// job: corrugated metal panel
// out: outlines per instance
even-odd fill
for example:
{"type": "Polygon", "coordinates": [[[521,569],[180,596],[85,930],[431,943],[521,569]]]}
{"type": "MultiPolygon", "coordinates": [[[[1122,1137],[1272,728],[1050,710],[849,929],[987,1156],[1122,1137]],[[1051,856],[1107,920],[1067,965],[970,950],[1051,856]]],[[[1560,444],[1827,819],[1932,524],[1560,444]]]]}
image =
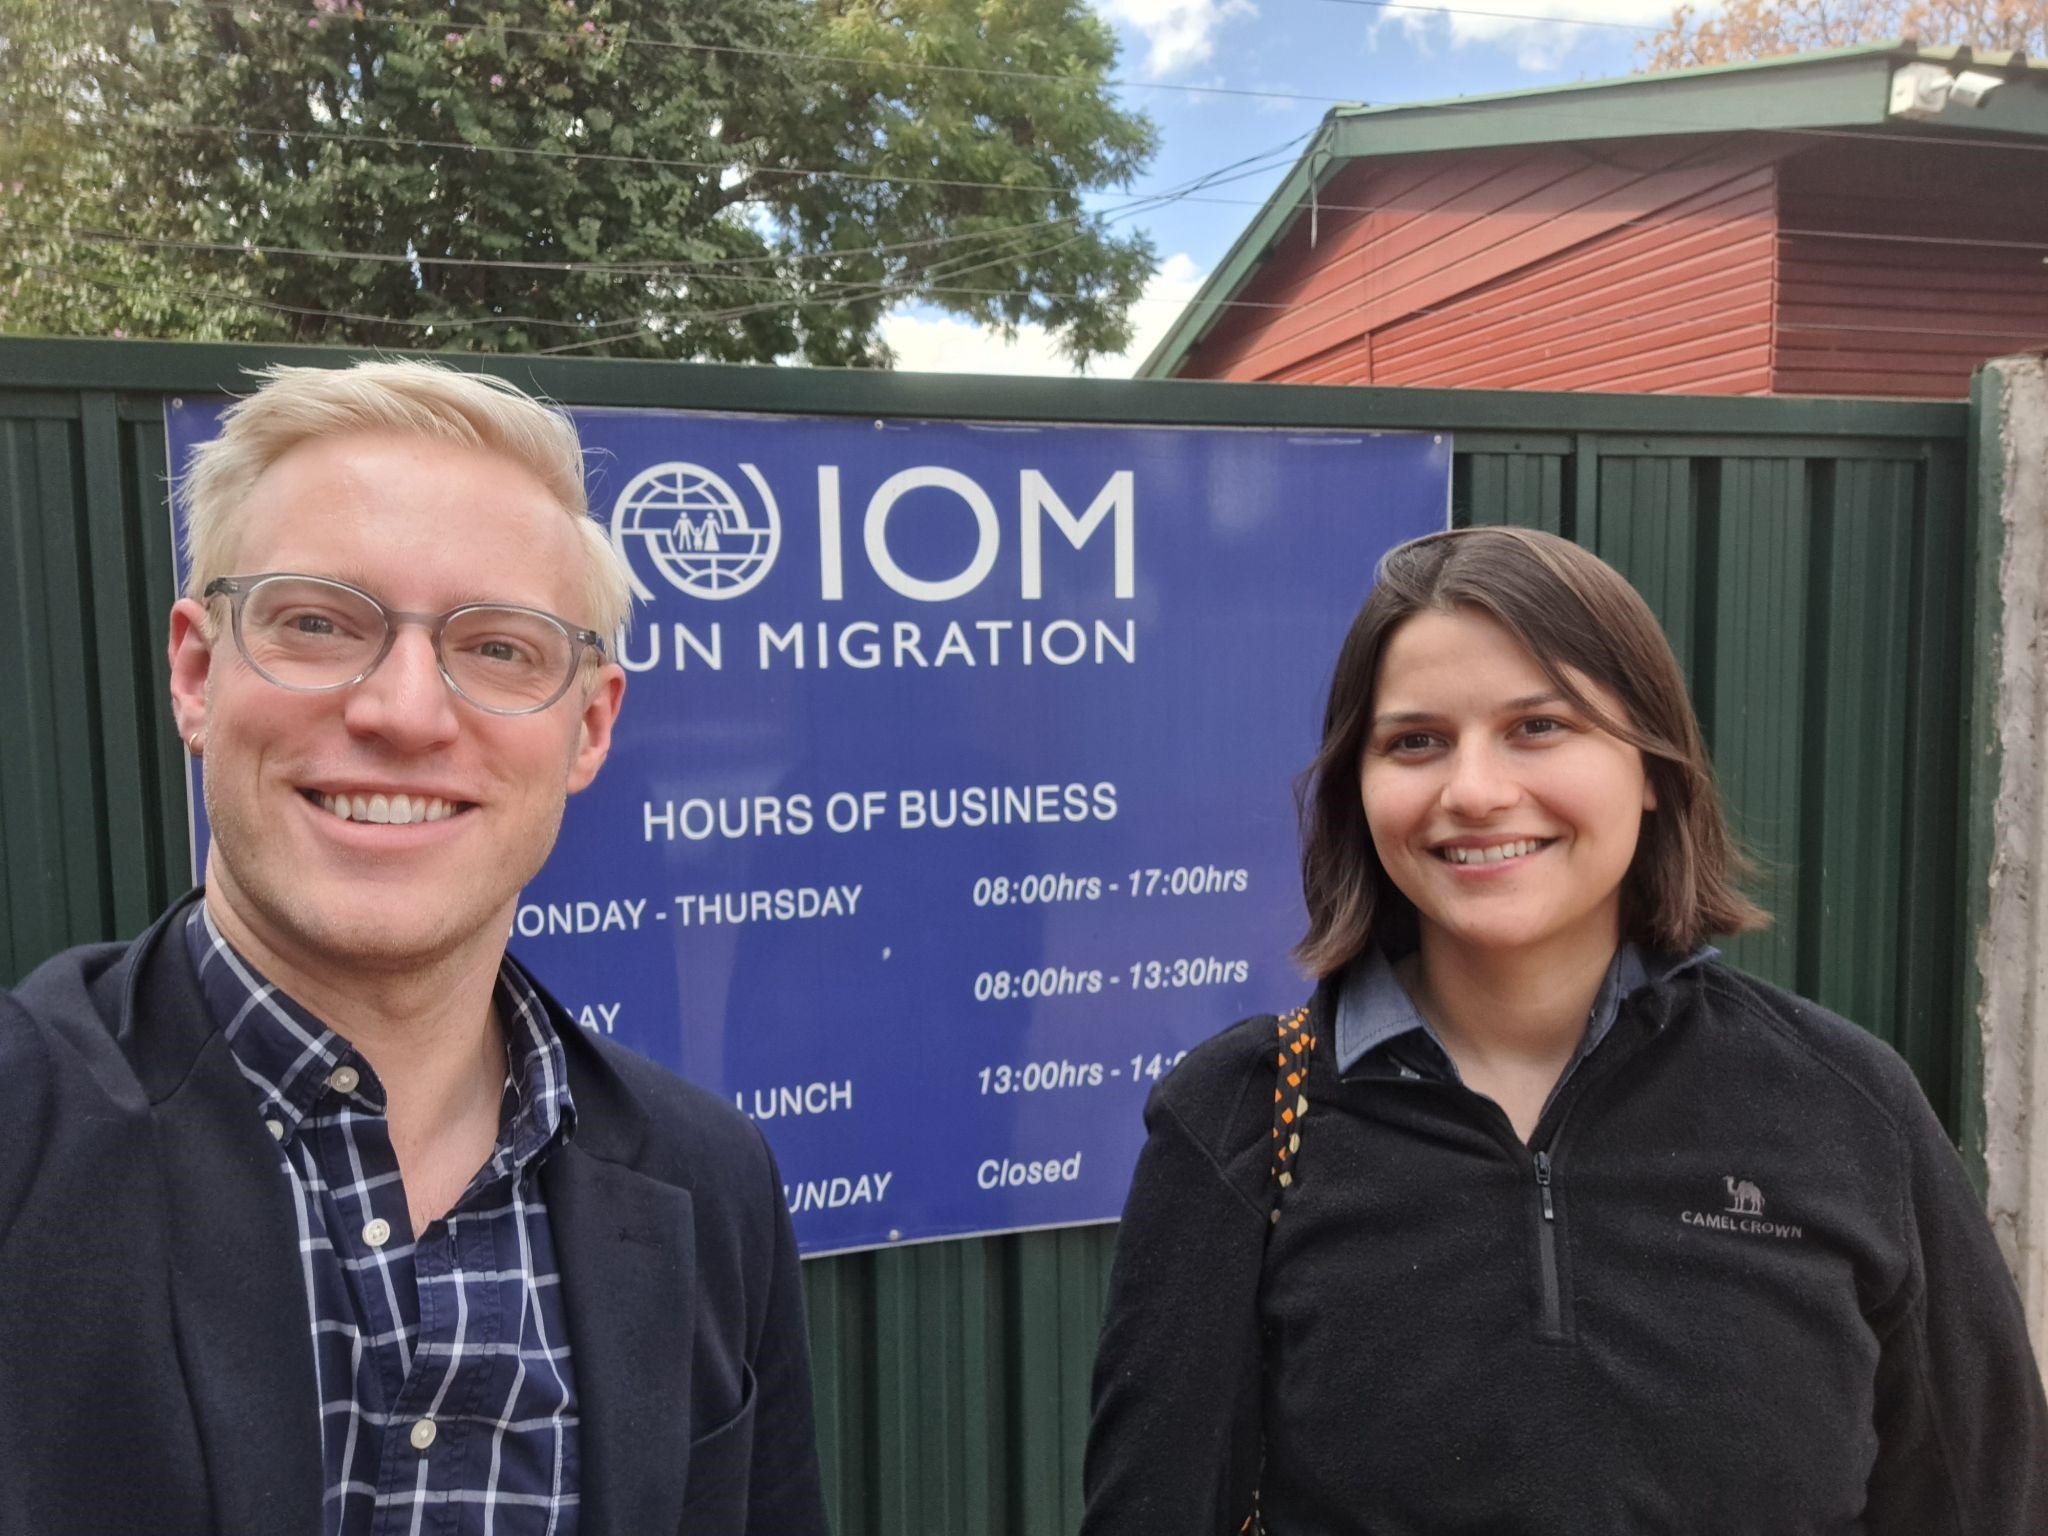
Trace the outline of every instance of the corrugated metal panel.
{"type": "Polygon", "coordinates": [[[1720,465],[1717,480],[1717,538],[1706,565],[1715,597],[1711,670],[1697,685],[1701,712],[1729,803],[1736,832],[1758,859],[1758,896],[1776,919],[1770,930],[1733,940],[1725,947],[1732,962],[1788,987],[1794,983],[1793,946],[1799,933],[1801,825],[1807,802],[1800,792],[1801,759],[1809,677],[1807,587],[1807,460],[1752,460],[1720,465]]]}
{"type": "Polygon", "coordinates": [[[1327,200],[1369,208],[1299,224],[1237,297],[1239,308],[1198,346],[1181,372],[1193,377],[1341,382],[1444,382],[1504,388],[1492,375],[1538,363],[1515,387],[1593,387],[1552,382],[1583,354],[1612,341],[1624,362],[1647,330],[1680,328],[1688,299],[1698,308],[1694,334],[1726,341],[1732,306],[1758,305],[1751,327],[1768,322],[1770,164],[1787,149],[1777,141],[1700,144],[1668,139],[1606,146],[1596,159],[1570,147],[1428,156],[1356,167],[1332,182],[1327,200]],[[1637,262],[1639,283],[1611,293],[1599,281],[1612,246],[1615,260],[1637,262]],[[1660,263],[1703,259],[1692,295],[1666,292],[1686,274],[1659,273],[1660,263]],[[1556,336],[1530,337],[1554,311],[1567,323],[1556,336]],[[1428,355],[1433,343],[1460,341],[1449,358],[1428,355]],[[1391,355],[1386,342],[1398,330],[1403,344],[1391,355]]]}
{"type": "MultiPolygon", "coordinates": [[[[1766,168],[1669,208],[1656,218],[1542,261],[1488,286],[1434,307],[1429,313],[1394,320],[1366,338],[1283,372],[1284,382],[1439,383],[1457,387],[1629,387],[1632,357],[1682,335],[1720,334],[1740,392],[1762,392],[1768,381],[1768,334],[1773,228],[1771,174],[1766,168]],[[1735,311],[1754,310],[1745,336],[1735,311]],[[1592,355],[1616,342],[1623,345],[1610,359],[1592,355]],[[1370,377],[1365,369],[1361,343],[1370,342],[1370,377]]],[[[1692,370],[1702,378],[1730,376],[1725,368],[1692,370]]]]}
{"type": "Polygon", "coordinates": [[[1375,383],[1431,383],[1454,387],[1762,393],[1768,388],[1774,207],[1772,172],[1766,168],[1741,176],[1625,230],[1546,260],[1437,309],[1384,327],[1374,335],[1375,383]]]}
{"type": "Polygon", "coordinates": [[[1725,944],[1730,961],[1843,1013],[1901,1049],[1951,1124],[1960,1108],[1954,1016],[1962,972],[1956,857],[1961,825],[1957,752],[1941,738],[1960,717],[1954,679],[1967,670],[1960,639],[1966,609],[1957,449],[1940,445],[1876,445],[1866,454],[1731,452],[1662,453],[1591,434],[1572,440],[1522,441],[1509,452],[1461,452],[1454,494],[1460,522],[1540,526],[1586,543],[1630,577],[1658,614],[1690,679],[1738,834],[1757,861],[1757,893],[1776,918],[1772,928],[1725,944]]]}
{"type": "Polygon", "coordinates": [[[1585,542],[1633,583],[1657,615],[1681,666],[1693,677],[1700,647],[1699,618],[1705,599],[1698,577],[1704,529],[1700,483],[1707,469],[1706,462],[1691,457],[1635,455],[1602,458],[1598,477],[1597,528],[1585,542]]]}
{"type": "Polygon", "coordinates": [[[1114,1240],[1114,1227],[1100,1226],[946,1243],[811,1262],[806,1277],[826,1482],[840,1536],[942,1536],[986,1532],[998,1536],[1054,1536],[1078,1524],[1081,1460],[1087,1424],[1088,1379],[1114,1240]]]}
{"type": "Polygon", "coordinates": [[[1850,394],[1900,398],[1963,398],[1975,368],[1991,358],[2048,344],[2048,270],[2041,253],[2048,250],[2048,227],[2031,249],[1886,243],[1812,235],[1788,235],[1781,238],[1778,346],[1773,388],[1780,394],[1850,394]]]}
{"type": "Polygon", "coordinates": [[[120,421],[113,396],[92,392],[64,401],[0,399],[0,498],[5,501],[7,557],[0,578],[12,664],[0,670],[0,717],[11,723],[0,737],[0,903],[0,974],[13,979],[55,948],[139,929],[169,897],[186,858],[186,832],[176,742],[169,720],[163,622],[169,583],[169,525],[138,516],[143,485],[162,483],[162,435],[120,421]]]}
{"type": "Polygon", "coordinates": [[[1659,145],[1649,164],[1640,167],[1590,160],[1570,150],[1488,152],[1472,156],[1472,166],[1406,164],[1379,174],[1384,179],[1403,176],[1409,184],[1390,194],[1374,188],[1371,200],[1383,207],[1367,220],[1365,237],[1331,273],[1338,278],[1317,308],[1305,304],[1276,325],[1262,348],[1246,360],[1264,378],[1302,355],[1311,355],[1348,330],[1374,330],[1394,317],[1432,307],[1544,256],[1624,225],[1643,211],[1646,183],[1660,177],[1672,151],[1659,145]],[[1445,195],[1454,174],[1472,168],[1493,172],[1452,197],[1445,195]],[[1298,335],[1290,334],[1295,323],[1312,316],[1316,323],[1298,335]]]}
{"type": "Polygon", "coordinates": [[[1457,522],[1462,526],[1518,525],[1563,534],[1564,522],[1566,456],[1562,451],[1532,451],[1459,453],[1455,458],[1453,496],[1457,522]]]}
{"type": "Polygon", "coordinates": [[[1456,157],[1439,155],[1353,169],[1330,184],[1328,225],[1320,214],[1297,226],[1269,263],[1237,298],[1271,307],[1250,317],[1255,329],[1234,346],[1204,344],[1191,366],[1207,377],[1263,378],[1382,323],[1387,315],[1410,312],[1468,288],[1505,262],[1514,265],[1555,249],[1568,230],[1610,227],[1627,213],[1601,203],[1640,178],[1635,172],[1591,164],[1568,151],[1494,150],[1456,157]],[[1477,278],[1459,263],[1483,262],[1477,278]]]}
{"type": "Polygon", "coordinates": [[[2041,184],[2040,148],[1861,140],[1818,144],[1786,163],[1781,174],[1778,341],[1773,388],[1777,393],[1962,398],[1976,366],[1995,356],[2039,348],[2048,338],[2048,201],[2021,191],[2041,184]]]}
{"type": "Polygon", "coordinates": [[[1419,238],[1425,244],[1431,230],[1465,222],[1528,186],[1515,176],[1535,155],[1504,151],[1492,155],[1459,157],[1427,156],[1400,163],[1350,167],[1312,197],[1310,216],[1295,223],[1180,372],[1184,377],[1253,379],[1267,371],[1249,359],[1307,331],[1317,336],[1310,353],[1354,332],[1342,324],[1342,314],[1364,302],[1360,283],[1370,283],[1373,261],[1392,265],[1413,254],[1419,238]]]}
{"type": "MultiPolygon", "coordinates": [[[[1930,48],[1908,43],[1873,44],[1722,66],[1393,106],[1336,107],[1189,305],[1138,369],[1140,378],[1180,376],[1194,348],[1311,205],[1310,189],[1321,176],[1342,173],[1352,162],[1563,143],[1581,144],[1597,157],[1613,142],[1653,135],[1745,135],[1788,130],[1871,144],[1888,135],[1919,143],[1938,142],[1950,133],[1977,144],[2038,140],[2044,129],[2026,75],[2039,79],[2043,67],[2017,55],[1949,46],[1930,48]],[[1903,123],[1888,114],[1888,86],[1895,66],[1915,58],[2000,72],[2023,87],[1966,104],[1960,95],[1932,119],[1903,123]]],[[[2032,176],[2022,173],[2012,184],[2028,185],[2032,176]]]]}
{"type": "Polygon", "coordinates": [[[1449,387],[1961,398],[1973,368],[1991,356],[2038,347],[2048,335],[2048,202],[2012,193],[2038,180],[2038,148],[1855,137],[1818,140],[1751,139],[1627,141],[1605,145],[1595,162],[1571,146],[1445,152],[1350,164],[1321,195],[1331,210],[1294,226],[1179,370],[1188,377],[1449,387]]]}
{"type": "MultiPolygon", "coordinates": [[[[1960,1098],[1960,712],[1971,691],[1965,633],[1964,414],[1960,408],[1381,391],[1054,384],[595,364],[538,370],[540,385],[567,401],[872,414],[1436,428],[1460,431],[1452,491],[1458,521],[1539,525],[1591,544],[1632,576],[1659,612],[1694,680],[1741,823],[1775,862],[1781,928],[1737,953],[1767,975],[1804,988],[1900,1045],[1947,1116],[1960,1098]]],[[[40,393],[0,385],[0,580],[16,664],[0,672],[0,935],[0,982],[64,944],[134,932],[182,883],[186,855],[180,756],[168,722],[161,640],[171,572],[158,392],[121,397],[44,378],[40,393]]],[[[1052,1536],[1075,1527],[1090,1363],[1114,1229],[1093,1227],[844,1256],[805,1266],[823,1451],[840,1536],[1052,1536]]],[[[110,376],[168,391],[225,386],[255,351],[104,346],[48,349],[80,382],[110,376]]],[[[25,375],[23,343],[0,342],[0,378],[25,375]]]]}

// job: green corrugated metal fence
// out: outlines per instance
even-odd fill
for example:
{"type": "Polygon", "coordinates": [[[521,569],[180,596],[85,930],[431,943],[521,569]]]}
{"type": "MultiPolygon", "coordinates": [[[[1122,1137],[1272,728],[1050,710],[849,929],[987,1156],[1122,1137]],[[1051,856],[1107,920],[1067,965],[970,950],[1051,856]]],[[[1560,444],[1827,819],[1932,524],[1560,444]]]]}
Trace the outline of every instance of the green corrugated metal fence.
{"type": "MultiPolygon", "coordinates": [[[[1976,664],[1968,649],[1975,532],[1964,485],[1970,411],[1962,405],[1798,400],[1711,400],[1244,385],[937,378],[662,364],[496,360],[490,367],[567,403],[938,418],[1453,431],[1455,520],[1542,526],[1593,547],[1646,593],[1686,665],[1727,792],[1778,925],[1728,946],[1736,962],[1847,1013],[1901,1049],[1952,1127],[1964,1120],[1963,767],[1976,664]]],[[[0,984],[67,944],[133,933],[187,881],[188,853],[181,758],[168,720],[163,644],[172,584],[162,418],[165,397],[243,388],[242,369],[277,360],[340,362],[345,354],[213,346],[0,340],[0,590],[12,656],[0,672],[0,984]]],[[[806,1272],[828,1490],[841,1536],[1051,1536],[1076,1525],[1088,1375],[1114,1229],[1098,1227],[919,1246],[810,1262],[806,1272]]]]}

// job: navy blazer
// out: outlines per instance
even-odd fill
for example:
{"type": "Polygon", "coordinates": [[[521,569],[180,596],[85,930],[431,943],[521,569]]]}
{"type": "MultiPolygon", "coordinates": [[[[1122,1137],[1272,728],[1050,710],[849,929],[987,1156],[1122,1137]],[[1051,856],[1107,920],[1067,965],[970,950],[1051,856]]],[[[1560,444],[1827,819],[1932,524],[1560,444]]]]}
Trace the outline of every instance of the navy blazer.
{"type": "MultiPolygon", "coordinates": [[[[284,1536],[321,1531],[323,1487],[310,1324],[286,1173],[199,990],[185,944],[165,941],[189,897],[131,945],[95,945],[56,956],[0,1001],[0,1536],[51,1536],[72,1532],[284,1536]]],[[[823,1536],[798,1259],[776,1170],[758,1131],[726,1103],[578,1026],[543,992],[565,1049],[578,1129],[541,1171],[558,1254],[580,1405],[581,1527],[583,1533],[823,1536]]]]}

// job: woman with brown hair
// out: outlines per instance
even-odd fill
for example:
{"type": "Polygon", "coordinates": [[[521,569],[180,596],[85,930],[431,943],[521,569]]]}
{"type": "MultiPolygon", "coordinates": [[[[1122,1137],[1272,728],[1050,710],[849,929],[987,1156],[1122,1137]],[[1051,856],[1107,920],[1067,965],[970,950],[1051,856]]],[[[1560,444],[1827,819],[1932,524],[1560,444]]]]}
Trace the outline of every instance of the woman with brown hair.
{"type": "Polygon", "coordinates": [[[1119,1242],[1100,1351],[1086,1473],[1086,1536],[1578,1535],[1605,1533],[2048,1533],[2048,1417],[2015,1292],[1958,1158],[1902,1060],[1860,1028],[1722,965],[1708,939],[1757,927],[1679,667],[1646,604],[1615,571],[1570,542],[1526,530],[1479,528],[1416,539],[1389,554],[1337,660],[1319,753],[1304,780],[1302,865],[1309,926],[1297,954],[1318,984],[1301,1014],[1245,1020],[1199,1047],[1157,1088],[1119,1242]]]}

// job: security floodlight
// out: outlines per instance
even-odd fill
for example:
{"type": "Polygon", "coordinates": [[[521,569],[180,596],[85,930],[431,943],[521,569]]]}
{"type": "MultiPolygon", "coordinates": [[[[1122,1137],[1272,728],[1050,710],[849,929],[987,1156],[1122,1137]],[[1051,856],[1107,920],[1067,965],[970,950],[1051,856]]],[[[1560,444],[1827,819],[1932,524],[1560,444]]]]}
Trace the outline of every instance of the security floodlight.
{"type": "Polygon", "coordinates": [[[1956,75],[1948,97],[1952,103],[1966,107],[1982,107],[1991,92],[2006,83],[2004,77],[1974,70],[1966,70],[1956,75]]]}
{"type": "Polygon", "coordinates": [[[2006,83],[2005,77],[1983,71],[1965,69],[1954,73],[1936,64],[1916,62],[1900,66],[1892,74],[1889,113],[1896,118],[1925,119],[1940,116],[1946,107],[1981,108],[1993,90],[2006,83]]]}
{"type": "Polygon", "coordinates": [[[1937,116],[1946,104],[1954,84],[1954,77],[1940,66],[1923,62],[1901,65],[1892,75],[1889,110],[1891,116],[1917,119],[1937,116]]]}

